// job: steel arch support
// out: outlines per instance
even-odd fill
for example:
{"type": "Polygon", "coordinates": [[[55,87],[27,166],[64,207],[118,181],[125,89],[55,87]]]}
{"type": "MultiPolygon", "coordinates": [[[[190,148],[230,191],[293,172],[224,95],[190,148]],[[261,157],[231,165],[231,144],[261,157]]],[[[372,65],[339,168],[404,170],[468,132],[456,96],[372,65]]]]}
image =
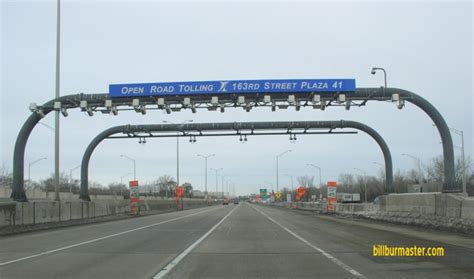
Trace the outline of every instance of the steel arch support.
{"type": "Polygon", "coordinates": [[[236,131],[241,130],[289,129],[297,129],[326,128],[330,129],[343,128],[352,128],[360,130],[372,137],[377,143],[381,149],[384,157],[386,182],[385,189],[388,193],[393,192],[393,174],[392,159],[390,151],[384,139],[372,128],[360,122],[340,120],[342,121],[308,121],[286,122],[245,122],[223,123],[165,124],[149,125],[125,125],[112,127],[102,132],[93,139],[86,149],[81,164],[81,190],[80,198],[87,201],[91,201],[88,194],[88,171],[90,159],[94,150],[103,140],[112,135],[118,133],[156,132],[159,131],[173,132],[180,131],[195,131],[232,130],[236,131]]]}

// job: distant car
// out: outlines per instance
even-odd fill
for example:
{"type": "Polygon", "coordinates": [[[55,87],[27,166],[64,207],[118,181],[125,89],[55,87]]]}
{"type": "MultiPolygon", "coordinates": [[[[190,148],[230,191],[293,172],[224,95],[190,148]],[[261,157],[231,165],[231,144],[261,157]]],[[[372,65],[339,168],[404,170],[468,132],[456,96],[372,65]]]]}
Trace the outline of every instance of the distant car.
{"type": "Polygon", "coordinates": [[[233,203],[235,204],[239,204],[239,199],[234,199],[233,203]]]}
{"type": "Polygon", "coordinates": [[[224,199],[223,201],[223,205],[228,205],[229,204],[229,200],[228,199],[224,199]]]}

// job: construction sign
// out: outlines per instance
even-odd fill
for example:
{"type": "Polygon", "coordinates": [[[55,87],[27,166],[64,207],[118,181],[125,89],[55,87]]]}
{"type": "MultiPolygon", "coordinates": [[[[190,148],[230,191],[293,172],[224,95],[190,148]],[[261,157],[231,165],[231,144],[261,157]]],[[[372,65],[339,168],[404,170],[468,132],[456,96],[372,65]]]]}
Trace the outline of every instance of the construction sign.
{"type": "Polygon", "coordinates": [[[336,208],[337,197],[336,192],[336,187],[337,183],[333,181],[329,181],[328,183],[327,181],[327,208],[328,212],[335,212],[336,208]]]}
{"type": "Polygon", "coordinates": [[[179,198],[183,196],[184,194],[184,188],[183,186],[180,186],[176,187],[176,197],[179,198]]]}
{"type": "Polygon", "coordinates": [[[134,181],[129,181],[130,193],[130,213],[133,217],[134,216],[138,215],[138,206],[140,198],[139,197],[139,190],[138,188],[139,184],[137,180],[132,180],[134,181]]]}
{"type": "Polygon", "coordinates": [[[282,195],[281,192],[275,192],[275,194],[274,194],[276,199],[279,200],[280,200],[282,195]]]}
{"type": "Polygon", "coordinates": [[[297,201],[301,200],[302,196],[303,197],[305,193],[305,188],[303,186],[299,186],[296,191],[296,195],[297,193],[295,200],[297,201]]]}
{"type": "Polygon", "coordinates": [[[183,201],[182,199],[185,191],[183,186],[178,186],[175,191],[176,197],[177,209],[179,210],[183,210],[183,201]]]}

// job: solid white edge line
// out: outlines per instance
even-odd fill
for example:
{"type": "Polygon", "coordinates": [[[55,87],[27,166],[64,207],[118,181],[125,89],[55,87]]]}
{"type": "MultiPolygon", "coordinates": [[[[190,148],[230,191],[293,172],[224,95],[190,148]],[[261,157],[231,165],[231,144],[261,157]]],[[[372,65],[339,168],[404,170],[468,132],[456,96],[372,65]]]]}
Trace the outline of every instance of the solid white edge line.
{"type": "Polygon", "coordinates": [[[199,244],[208,236],[224,221],[229,217],[238,206],[236,206],[228,213],[216,224],[207,232],[200,238],[191,245],[180,254],[174,258],[171,262],[160,270],[153,278],[154,279],[158,279],[162,278],[169,272],[186,256],[199,244]]]}
{"type": "Polygon", "coordinates": [[[140,230],[148,228],[162,224],[178,220],[190,217],[199,214],[218,209],[216,208],[212,208],[210,209],[201,211],[187,215],[167,220],[152,224],[137,228],[110,235],[86,241],[55,249],[28,256],[12,260],[5,262],[0,262],[0,267],[4,266],[29,259],[38,257],[76,247],[95,242],[113,237],[121,235],[140,230]]]}
{"type": "Polygon", "coordinates": [[[249,205],[252,208],[264,216],[277,225],[296,238],[312,248],[319,252],[334,263],[345,270],[351,273],[351,274],[360,278],[366,278],[366,277],[351,267],[333,256],[322,249],[314,245],[305,239],[284,226],[269,216],[265,213],[258,209],[253,206],[249,205]]]}

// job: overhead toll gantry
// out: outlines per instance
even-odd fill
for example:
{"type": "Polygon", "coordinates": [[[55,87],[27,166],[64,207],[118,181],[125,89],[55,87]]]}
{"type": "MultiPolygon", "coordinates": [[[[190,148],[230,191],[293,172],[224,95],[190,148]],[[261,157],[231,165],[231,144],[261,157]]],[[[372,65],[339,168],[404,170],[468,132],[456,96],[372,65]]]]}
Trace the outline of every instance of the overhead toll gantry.
{"type": "Polygon", "coordinates": [[[438,130],[442,140],[444,163],[444,175],[443,192],[462,192],[461,187],[455,183],[454,155],[452,139],[448,126],[439,111],[425,99],[414,93],[406,90],[395,88],[356,88],[354,79],[321,79],[304,80],[254,80],[185,82],[109,85],[109,94],[80,94],[63,96],[40,105],[32,103],[30,107],[32,113],[20,130],[15,145],[13,164],[13,186],[11,198],[17,201],[27,201],[24,189],[24,156],[27,141],[32,130],[40,120],[52,111],[60,111],[64,116],[68,115],[67,110],[78,108],[92,116],[97,112],[106,113],[116,115],[121,111],[135,111],[144,115],[149,110],[163,110],[168,114],[185,110],[191,110],[194,114],[199,109],[216,110],[222,112],[229,108],[241,108],[248,112],[254,107],[268,107],[273,111],[294,107],[297,111],[304,107],[311,107],[315,109],[324,110],[329,107],[341,106],[348,110],[352,107],[365,107],[369,101],[392,102],[401,110],[407,101],[421,108],[431,118],[438,130]],[[193,89],[192,85],[208,85],[201,88],[206,90],[201,91],[193,89]],[[162,89],[157,89],[167,87],[167,92],[162,89]],[[289,89],[276,89],[284,87],[289,89]]]}

